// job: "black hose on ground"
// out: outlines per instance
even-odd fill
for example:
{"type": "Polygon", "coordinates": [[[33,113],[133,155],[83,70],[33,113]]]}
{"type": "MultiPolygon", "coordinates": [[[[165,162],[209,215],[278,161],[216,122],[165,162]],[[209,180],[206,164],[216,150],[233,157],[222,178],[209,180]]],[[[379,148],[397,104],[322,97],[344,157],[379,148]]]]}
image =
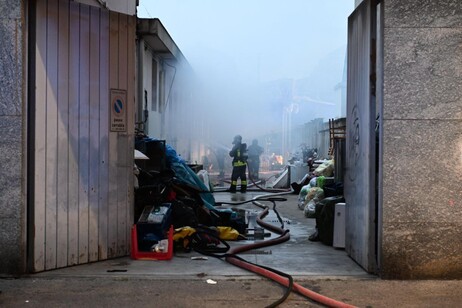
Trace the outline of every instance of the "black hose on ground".
{"type": "MultiPolygon", "coordinates": [[[[248,266],[261,269],[280,277],[285,277],[287,280],[286,290],[282,297],[267,307],[277,307],[286,300],[292,291],[293,283],[293,277],[290,275],[269,267],[255,264],[240,257],[236,254],[241,251],[240,248],[245,248],[245,246],[236,247],[232,253],[217,254],[199,249],[194,249],[195,251],[205,255],[220,258],[225,258],[226,261],[232,264],[234,262],[240,262],[248,266]],[[229,260],[235,260],[230,262],[229,260]]],[[[290,239],[289,230],[285,230],[279,237],[273,239],[252,244],[252,249],[275,245],[286,241],[290,239]]],[[[263,221],[261,219],[267,215],[270,209],[267,206],[257,218],[257,223],[269,230],[276,231],[274,226],[263,221]]],[[[279,214],[275,208],[276,204],[275,201],[284,201],[288,200],[284,198],[270,197],[263,199],[263,196],[259,198],[263,201],[269,201],[273,202],[274,210],[277,214],[278,219],[283,227],[284,224],[279,214]]],[[[255,202],[255,197],[254,199],[241,202],[231,203],[222,202],[222,204],[229,204],[238,205],[251,202],[255,202]]],[[[245,249],[244,252],[251,249],[245,249]]],[[[237,265],[238,266],[244,268],[244,267],[237,265]]]]}
{"type": "MultiPolygon", "coordinates": [[[[260,181],[254,181],[256,180],[252,178],[250,171],[248,173],[248,177],[254,186],[258,188],[255,191],[263,191],[272,193],[285,192],[292,192],[292,189],[290,188],[285,189],[271,188],[272,189],[262,187],[259,185],[260,181]]],[[[214,191],[217,192],[225,192],[229,191],[229,188],[224,188],[220,189],[214,188],[214,191]]],[[[250,191],[254,191],[254,190],[249,189],[250,186],[249,185],[247,190],[250,191]]],[[[248,169],[248,164],[247,167],[248,169]]]]}

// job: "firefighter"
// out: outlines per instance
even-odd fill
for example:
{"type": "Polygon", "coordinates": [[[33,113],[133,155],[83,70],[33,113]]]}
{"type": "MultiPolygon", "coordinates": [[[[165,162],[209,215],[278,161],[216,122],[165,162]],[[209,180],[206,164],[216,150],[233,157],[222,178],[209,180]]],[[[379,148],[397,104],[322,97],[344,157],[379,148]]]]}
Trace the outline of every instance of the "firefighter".
{"type": "Polygon", "coordinates": [[[240,189],[241,193],[245,193],[247,189],[247,180],[246,176],[247,160],[247,145],[244,143],[242,143],[242,138],[240,135],[236,135],[232,143],[233,147],[229,154],[233,159],[232,164],[233,166],[231,178],[231,185],[229,191],[233,193],[236,193],[237,182],[240,177],[241,184],[240,189]]]}
{"type": "Polygon", "coordinates": [[[255,181],[259,179],[260,157],[260,155],[265,151],[262,147],[258,145],[258,140],[254,139],[251,144],[248,148],[248,158],[249,176],[251,180],[251,181],[255,181]]]}

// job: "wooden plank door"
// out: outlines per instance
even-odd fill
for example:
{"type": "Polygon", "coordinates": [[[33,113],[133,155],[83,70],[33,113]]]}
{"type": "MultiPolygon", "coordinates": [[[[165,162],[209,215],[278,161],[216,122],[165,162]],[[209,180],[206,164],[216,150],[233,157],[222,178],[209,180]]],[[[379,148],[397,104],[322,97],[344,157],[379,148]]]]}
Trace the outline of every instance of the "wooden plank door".
{"type": "Polygon", "coordinates": [[[31,271],[35,272],[128,255],[130,248],[130,228],[133,221],[133,170],[135,83],[135,17],[116,13],[68,0],[43,0],[36,3],[35,64],[35,96],[34,123],[28,130],[33,137],[33,179],[29,227],[33,230],[28,238],[30,250],[29,261],[31,271]],[[109,128],[110,106],[110,88],[118,89],[127,92],[127,130],[123,132],[111,132],[109,128]]]}

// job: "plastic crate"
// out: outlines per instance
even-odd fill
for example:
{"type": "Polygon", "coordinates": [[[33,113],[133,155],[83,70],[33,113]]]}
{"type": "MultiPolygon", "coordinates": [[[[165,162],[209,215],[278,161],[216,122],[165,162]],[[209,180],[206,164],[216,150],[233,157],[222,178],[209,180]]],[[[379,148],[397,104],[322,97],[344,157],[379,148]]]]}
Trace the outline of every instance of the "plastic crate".
{"type": "Polygon", "coordinates": [[[131,258],[135,260],[168,260],[172,259],[173,255],[173,226],[170,226],[167,236],[167,240],[168,246],[166,252],[144,251],[139,251],[138,246],[137,224],[133,224],[131,232],[131,258]]]}

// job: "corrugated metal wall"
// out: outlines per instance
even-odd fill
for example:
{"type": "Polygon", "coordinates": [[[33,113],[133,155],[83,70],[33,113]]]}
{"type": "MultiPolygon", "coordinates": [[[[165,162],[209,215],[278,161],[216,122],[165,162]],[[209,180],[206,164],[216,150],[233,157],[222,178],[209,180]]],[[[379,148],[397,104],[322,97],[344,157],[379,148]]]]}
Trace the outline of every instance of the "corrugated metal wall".
{"type": "Polygon", "coordinates": [[[133,197],[133,161],[135,86],[135,17],[111,12],[66,0],[37,0],[36,43],[36,66],[35,127],[34,131],[35,141],[33,204],[30,227],[34,228],[33,237],[31,271],[41,271],[127,255],[130,247],[129,233],[133,217],[132,203],[133,197]],[[127,132],[110,132],[109,126],[110,114],[110,89],[121,89],[127,92],[127,132]]]}

